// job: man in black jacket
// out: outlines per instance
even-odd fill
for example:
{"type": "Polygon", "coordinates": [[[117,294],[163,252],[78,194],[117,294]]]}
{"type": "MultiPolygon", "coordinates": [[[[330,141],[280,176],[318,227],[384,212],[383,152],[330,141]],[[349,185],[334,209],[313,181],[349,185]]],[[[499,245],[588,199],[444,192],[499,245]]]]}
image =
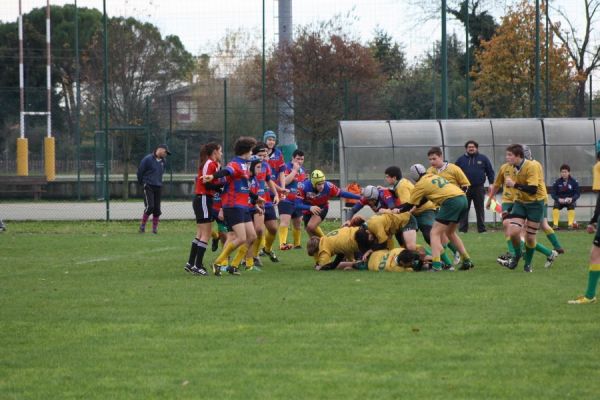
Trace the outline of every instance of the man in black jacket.
{"type": "MultiPolygon", "coordinates": [[[[470,140],[465,143],[465,154],[458,158],[455,164],[462,169],[469,180],[471,184],[466,193],[468,202],[468,210],[471,206],[471,202],[473,202],[476,215],[478,233],[486,232],[484,214],[484,202],[485,192],[484,185],[487,177],[488,182],[493,183],[495,176],[493,168],[489,159],[484,155],[478,152],[478,144],[475,140],[470,140]]],[[[468,232],[468,211],[460,222],[459,232],[468,232]]]]}
{"type": "Polygon", "coordinates": [[[140,163],[137,173],[137,179],[139,184],[143,185],[144,197],[144,211],[139,228],[139,233],[144,233],[147,221],[150,215],[153,215],[152,226],[152,233],[156,234],[161,212],[160,206],[161,204],[161,194],[163,175],[165,171],[166,163],[166,156],[171,154],[166,144],[159,144],[152,153],[145,156],[140,163]]]}

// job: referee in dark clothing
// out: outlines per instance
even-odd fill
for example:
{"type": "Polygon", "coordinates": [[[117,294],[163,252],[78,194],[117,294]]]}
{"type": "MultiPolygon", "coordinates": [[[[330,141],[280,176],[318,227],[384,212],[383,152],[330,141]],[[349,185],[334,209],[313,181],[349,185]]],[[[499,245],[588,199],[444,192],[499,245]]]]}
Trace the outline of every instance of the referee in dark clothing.
{"type": "MultiPolygon", "coordinates": [[[[495,176],[493,168],[488,157],[478,152],[478,144],[475,140],[470,140],[465,143],[465,148],[466,152],[456,160],[455,164],[462,169],[471,184],[466,193],[468,204],[468,210],[471,206],[471,202],[473,202],[476,215],[478,233],[486,232],[484,214],[484,202],[485,192],[484,185],[487,177],[488,182],[493,183],[495,176]]],[[[468,231],[468,211],[460,222],[459,231],[465,233],[468,231]]]]}
{"type": "Polygon", "coordinates": [[[161,193],[163,176],[166,166],[166,156],[171,154],[166,144],[159,144],[152,153],[147,155],[141,160],[137,173],[137,179],[139,184],[143,185],[144,197],[144,211],[139,228],[139,233],[144,233],[149,216],[153,214],[152,225],[152,233],[157,234],[157,229],[161,212],[161,193]]]}

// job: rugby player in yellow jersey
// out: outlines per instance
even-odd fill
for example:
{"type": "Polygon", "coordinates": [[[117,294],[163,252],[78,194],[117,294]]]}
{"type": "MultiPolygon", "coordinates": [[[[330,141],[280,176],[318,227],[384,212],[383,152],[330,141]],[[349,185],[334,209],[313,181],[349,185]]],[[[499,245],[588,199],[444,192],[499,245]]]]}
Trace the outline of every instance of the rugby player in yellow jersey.
{"type": "Polygon", "coordinates": [[[415,251],[408,250],[401,247],[390,249],[374,251],[369,257],[367,263],[367,267],[369,271],[382,272],[413,272],[413,268],[414,262],[419,260],[419,254],[415,251]]]}
{"type": "Polygon", "coordinates": [[[440,147],[431,147],[427,154],[429,160],[430,166],[427,170],[428,173],[434,174],[443,177],[449,182],[461,188],[465,193],[471,184],[461,168],[452,163],[445,161],[444,160],[442,151],[440,147]]]}
{"type": "Polygon", "coordinates": [[[515,269],[522,255],[520,244],[521,230],[525,226],[525,253],[524,258],[525,264],[524,268],[525,272],[533,272],[531,264],[536,245],[536,235],[542,221],[544,212],[544,205],[547,195],[540,169],[537,164],[525,158],[523,148],[520,144],[514,144],[507,147],[506,152],[506,161],[514,167],[515,179],[509,177],[505,178],[505,186],[516,189],[514,205],[509,215],[509,224],[508,233],[511,238],[516,255],[507,259],[503,265],[510,269],[515,269]]]}
{"type": "MultiPolygon", "coordinates": [[[[440,147],[431,147],[427,154],[430,165],[426,172],[441,176],[451,183],[461,188],[466,193],[471,185],[468,179],[461,168],[454,164],[444,160],[443,153],[440,147]]],[[[444,237],[443,236],[442,241],[445,249],[447,243],[454,254],[455,258],[454,264],[458,264],[460,260],[460,255],[455,247],[449,242],[448,238],[444,237]]],[[[442,261],[445,261],[445,252],[442,252],[442,261]]]]}
{"type": "MultiPolygon", "coordinates": [[[[548,192],[546,189],[546,196],[544,200],[544,217],[540,226],[546,235],[556,253],[551,256],[542,251],[545,255],[553,259],[547,261],[545,266],[547,269],[558,254],[563,254],[565,251],[560,244],[557,237],[548,220],[548,192]]],[[[540,162],[533,159],[533,155],[529,146],[523,144],[523,156],[535,164],[538,169],[545,189],[546,185],[546,181],[544,179],[544,168],[540,162]]]]}
{"type": "MultiPolygon", "coordinates": [[[[417,223],[415,217],[409,213],[397,214],[388,213],[375,215],[370,218],[365,222],[360,216],[356,216],[349,222],[354,226],[361,226],[368,231],[371,235],[368,239],[373,243],[369,250],[373,251],[393,248],[393,237],[400,233],[403,247],[409,250],[414,250],[417,248],[416,237],[417,223]]],[[[363,258],[369,257],[367,253],[363,258]]]]}
{"type": "MultiPolygon", "coordinates": [[[[400,204],[408,203],[414,186],[408,179],[402,178],[401,169],[396,166],[391,166],[385,169],[385,183],[389,186],[395,195],[400,200],[400,204]]],[[[430,233],[434,222],[437,206],[430,201],[428,201],[418,207],[411,213],[416,217],[418,228],[421,232],[423,237],[427,244],[430,244],[430,233]]],[[[387,212],[382,210],[382,213],[387,212]]]]}
{"type": "Polygon", "coordinates": [[[411,272],[415,271],[428,270],[431,263],[431,257],[427,255],[424,247],[418,245],[415,251],[409,250],[402,247],[398,247],[390,250],[386,249],[376,251],[371,254],[366,262],[361,260],[350,262],[346,261],[340,262],[337,268],[347,271],[356,270],[366,270],[378,272],[411,272]]]}
{"type": "Polygon", "coordinates": [[[316,262],[315,269],[320,270],[335,269],[342,259],[342,257],[349,261],[354,260],[355,253],[359,252],[359,247],[355,238],[356,234],[360,228],[358,227],[343,227],[327,233],[324,237],[312,236],[307,243],[307,249],[308,255],[314,257],[316,262]],[[334,261],[331,260],[335,257],[334,261]]]}
{"type": "Polygon", "coordinates": [[[461,256],[462,260],[461,270],[467,270],[474,267],[461,239],[456,232],[459,221],[467,209],[467,200],[463,191],[455,185],[451,184],[444,178],[427,172],[424,166],[420,164],[415,164],[410,167],[409,177],[416,183],[409,202],[402,205],[396,212],[408,212],[415,206],[429,200],[440,207],[431,232],[432,270],[436,271],[442,270],[440,255],[443,250],[442,240],[444,235],[455,245],[461,256]]]}
{"type": "MultiPolygon", "coordinates": [[[[509,251],[505,254],[498,257],[497,262],[504,266],[507,259],[516,254],[512,243],[512,240],[508,234],[508,230],[510,225],[508,216],[512,208],[514,199],[516,195],[514,188],[508,188],[504,183],[505,179],[509,177],[514,180],[516,179],[515,170],[511,164],[507,163],[502,165],[494,183],[490,187],[488,203],[488,208],[492,197],[496,194],[501,185],[503,188],[502,204],[503,216],[503,226],[509,251]]],[[[559,253],[558,251],[549,249],[537,241],[535,250],[543,254],[546,258],[545,267],[548,268],[552,265],[559,253]]],[[[542,166],[536,161],[532,160],[531,152],[528,146],[523,145],[523,153],[525,158],[534,162],[543,180],[542,166]]],[[[523,244],[526,233],[526,229],[522,229],[520,245],[522,251],[523,244]]],[[[553,244],[557,241],[553,230],[547,234],[554,236],[554,240],[550,239],[553,244]]],[[[552,229],[547,222],[547,219],[544,212],[544,219],[548,229],[552,229]]],[[[544,228],[544,222],[542,222],[541,227],[544,228]]],[[[546,211],[546,205],[543,210],[546,211]]]]}
{"type": "Polygon", "coordinates": [[[513,207],[515,196],[515,189],[507,187],[504,182],[508,178],[515,180],[516,176],[512,164],[507,162],[502,165],[496,176],[494,183],[489,186],[488,197],[486,204],[486,208],[490,208],[491,201],[499,190],[502,189],[502,210],[503,228],[508,249],[508,254],[498,257],[498,263],[502,260],[506,259],[515,254],[515,251],[509,233],[508,235],[509,221],[508,216],[513,207]]]}
{"type": "Polygon", "coordinates": [[[600,279],[600,230],[597,229],[597,221],[600,210],[600,152],[597,146],[596,163],[593,168],[593,183],[592,190],[599,192],[597,200],[595,212],[591,220],[586,229],[588,233],[595,233],[593,244],[589,260],[588,285],[585,294],[567,302],[576,305],[591,304],[596,302],[596,292],[598,280],[600,279]]]}

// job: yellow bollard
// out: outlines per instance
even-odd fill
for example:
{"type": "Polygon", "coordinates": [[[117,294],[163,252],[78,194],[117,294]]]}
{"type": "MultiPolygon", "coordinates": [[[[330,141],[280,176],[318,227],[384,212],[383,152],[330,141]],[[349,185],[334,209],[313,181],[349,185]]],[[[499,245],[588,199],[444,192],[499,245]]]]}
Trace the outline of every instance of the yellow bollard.
{"type": "Polygon", "coordinates": [[[17,176],[28,176],[28,138],[17,138],[17,176]]]}
{"type": "Polygon", "coordinates": [[[45,173],[47,181],[53,181],[56,179],[55,160],[55,137],[45,137],[44,142],[44,157],[45,173]]]}

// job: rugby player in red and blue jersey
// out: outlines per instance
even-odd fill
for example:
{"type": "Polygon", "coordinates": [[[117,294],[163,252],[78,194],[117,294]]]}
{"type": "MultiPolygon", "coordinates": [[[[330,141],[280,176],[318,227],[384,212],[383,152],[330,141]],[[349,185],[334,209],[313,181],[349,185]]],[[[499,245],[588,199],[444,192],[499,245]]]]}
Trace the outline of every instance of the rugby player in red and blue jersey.
{"type": "Polygon", "coordinates": [[[390,190],[386,188],[378,188],[371,185],[367,185],[362,189],[360,200],[353,206],[348,215],[348,221],[365,206],[369,206],[374,212],[378,212],[382,209],[392,209],[401,205],[400,200],[394,196],[390,190]]]}
{"type": "Polygon", "coordinates": [[[287,191],[286,195],[282,197],[278,207],[280,221],[279,232],[280,250],[288,250],[295,247],[300,248],[302,210],[296,209],[296,199],[298,191],[302,186],[306,180],[306,172],[303,166],[304,160],[304,153],[300,150],[295,150],[292,155],[292,162],[285,164],[285,186],[287,191]],[[294,245],[288,244],[287,239],[290,221],[292,221],[294,228],[293,234],[294,240],[294,245]]]}
{"type": "Polygon", "coordinates": [[[278,258],[272,250],[272,245],[276,236],[278,228],[277,217],[275,207],[279,202],[279,187],[274,180],[272,170],[268,161],[268,146],[264,143],[258,143],[253,150],[253,155],[262,161],[261,171],[257,176],[258,181],[264,186],[264,197],[265,202],[264,225],[267,231],[262,234],[266,237],[263,244],[261,241],[255,242],[255,255],[257,255],[261,245],[264,244],[263,252],[270,257],[271,262],[279,262],[278,258]]]}
{"type": "Polygon", "coordinates": [[[317,236],[322,237],[324,234],[319,225],[326,217],[329,207],[329,199],[339,197],[360,200],[361,196],[342,190],[332,183],[326,180],[324,173],[319,170],[314,170],[310,176],[310,180],[304,182],[302,188],[299,188],[296,201],[296,207],[302,210],[304,223],[309,236],[317,236]]]}
{"type": "MultiPolygon", "coordinates": [[[[256,143],[256,139],[249,137],[239,137],[234,144],[235,157],[220,171],[213,175],[207,175],[203,177],[204,182],[211,181],[216,178],[226,177],[226,183],[221,197],[224,218],[229,228],[234,232],[236,236],[230,236],[221,253],[214,262],[212,268],[215,275],[220,276],[220,266],[225,263],[231,253],[245,242],[252,253],[251,243],[257,238],[248,206],[251,197],[256,199],[256,204],[260,206],[265,202],[250,191],[250,177],[248,164],[252,154],[252,150],[256,143]]],[[[227,270],[231,275],[239,275],[238,268],[229,266],[227,270]]],[[[252,261],[249,266],[253,265],[252,261]]]]}

